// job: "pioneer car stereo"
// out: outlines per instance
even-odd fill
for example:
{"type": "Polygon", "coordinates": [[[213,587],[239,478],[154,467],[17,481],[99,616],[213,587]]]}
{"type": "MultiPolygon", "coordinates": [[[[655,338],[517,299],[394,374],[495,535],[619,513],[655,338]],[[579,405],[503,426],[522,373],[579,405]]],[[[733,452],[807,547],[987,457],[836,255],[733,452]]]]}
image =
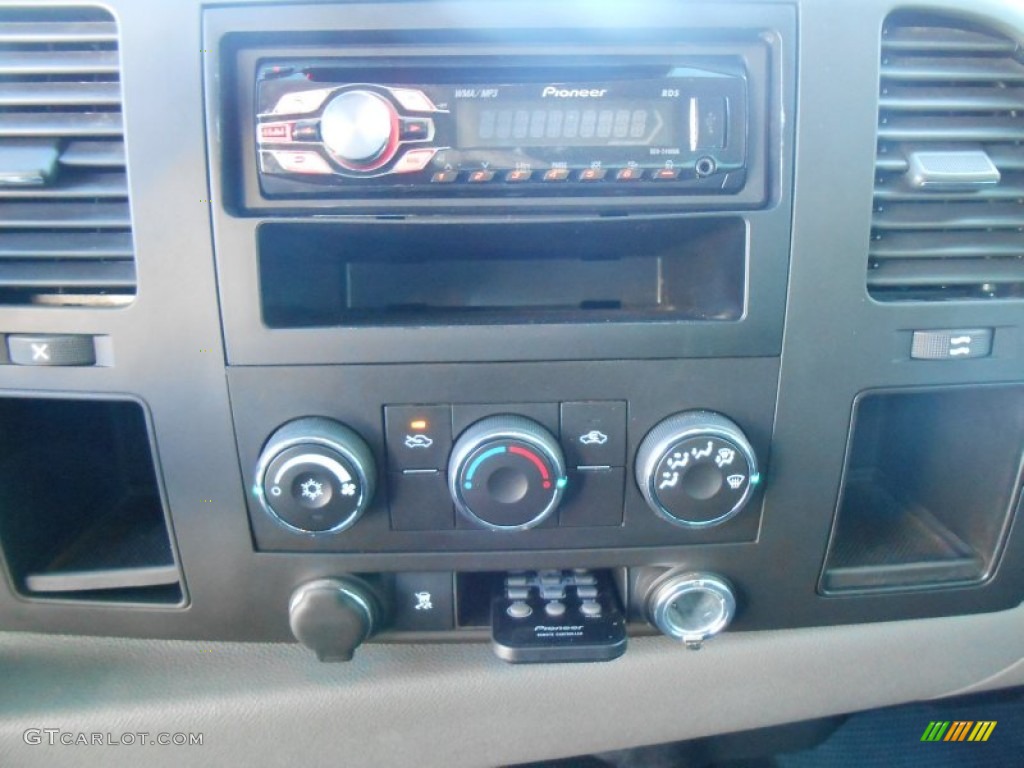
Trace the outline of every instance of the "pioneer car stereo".
{"type": "Polygon", "coordinates": [[[627,59],[614,66],[573,65],[539,68],[533,59],[499,66],[455,58],[429,64],[412,60],[363,61],[347,59],[266,59],[257,65],[255,135],[261,188],[269,196],[294,194],[296,180],[318,195],[352,196],[383,188],[421,196],[450,196],[464,189],[475,195],[542,194],[614,194],[628,187],[628,193],[733,194],[744,187],[747,164],[747,82],[740,60],[721,57],[703,64],[627,59]]]}

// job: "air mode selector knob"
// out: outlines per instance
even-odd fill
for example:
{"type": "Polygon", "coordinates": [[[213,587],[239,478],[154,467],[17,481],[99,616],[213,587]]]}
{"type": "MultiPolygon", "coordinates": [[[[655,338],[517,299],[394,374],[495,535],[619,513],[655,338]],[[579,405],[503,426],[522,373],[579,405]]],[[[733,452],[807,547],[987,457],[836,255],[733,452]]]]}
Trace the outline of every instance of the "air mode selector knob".
{"type": "Polygon", "coordinates": [[[340,93],[329,101],[321,115],[320,134],[326,149],[343,165],[367,170],[387,162],[394,153],[396,147],[399,122],[396,110],[387,98],[368,90],[353,90],[340,93]]]}
{"type": "Polygon", "coordinates": [[[343,424],[322,417],[306,417],[287,423],[272,434],[262,452],[257,466],[254,491],[257,501],[268,514],[287,528],[302,532],[339,532],[352,526],[364,512],[372,499],[375,491],[376,471],[372,452],[359,435],[343,424]]]}
{"type": "Polygon", "coordinates": [[[524,530],[538,525],[553,513],[561,500],[567,480],[563,455],[557,440],[541,425],[525,417],[514,415],[499,415],[486,418],[470,426],[456,441],[449,462],[449,488],[456,507],[463,516],[474,523],[493,530],[524,530]]]}
{"type": "Polygon", "coordinates": [[[636,481],[650,508],[667,521],[680,526],[705,527],[719,524],[738,514],[749,501],[760,479],[755,455],[752,447],[739,426],[721,414],[708,411],[690,411],[677,414],[661,422],[652,429],[641,443],[635,463],[636,481]]]}

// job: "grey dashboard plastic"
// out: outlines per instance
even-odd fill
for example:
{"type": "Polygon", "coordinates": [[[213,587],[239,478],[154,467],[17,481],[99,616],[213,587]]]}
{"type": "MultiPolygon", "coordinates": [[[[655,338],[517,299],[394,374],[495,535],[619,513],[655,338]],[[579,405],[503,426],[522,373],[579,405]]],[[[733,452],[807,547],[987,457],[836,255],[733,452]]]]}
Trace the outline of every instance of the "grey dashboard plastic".
{"type": "MultiPolygon", "coordinates": [[[[1024,612],[1019,608],[974,616],[730,635],[694,655],[662,638],[638,639],[623,660],[603,666],[506,668],[482,645],[364,647],[353,664],[330,669],[291,645],[67,638],[4,632],[1,642],[0,763],[25,766],[138,764],[128,751],[31,747],[21,737],[27,727],[57,727],[80,731],[191,730],[209,734],[195,762],[233,764],[248,756],[267,764],[350,765],[490,765],[699,736],[979,689],[1024,684],[1024,612]]],[[[28,603],[1,587],[0,610],[9,629],[93,634],[99,622],[126,636],[196,637],[197,627],[219,640],[244,638],[247,618],[260,615],[267,594],[251,584],[287,585],[331,571],[330,557],[313,564],[252,550],[229,401],[211,229],[203,92],[202,2],[107,0],[120,25],[125,112],[139,289],[134,305],[112,313],[0,308],[3,332],[77,332],[114,338],[114,366],[56,370],[3,366],[0,385],[7,392],[121,393],[144,400],[150,412],[178,549],[192,598],[186,609],[125,610],[28,603]],[[245,596],[232,604],[217,597],[227,593],[245,596]]],[[[901,6],[891,0],[806,0],[794,5],[798,30],[795,130],[792,245],[772,457],[778,480],[765,495],[765,516],[785,506],[791,519],[818,519],[834,510],[853,398],[865,388],[1020,381],[1024,367],[1024,336],[1017,308],[961,304],[894,308],[871,302],[864,288],[865,239],[870,227],[875,143],[879,31],[886,14],[901,6]],[[943,369],[906,365],[902,355],[908,329],[950,326],[1000,326],[998,354],[974,367],[943,369]]],[[[1010,0],[932,1],[927,6],[981,16],[1021,38],[1024,33],[1024,7],[1010,0]]],[[[592,3],[486,3],[488,19],[541,17],[569,27],[592,3]]],[[[430,2],[438,25],[450,14],[480,13],[483,2],[430,2]]],[[[178,750],[146,752],[151,765],[182,764],[178,750]]],[[[257,629],[282,637],[283,617],[257,629]]],[[[383,5],[399,15],[408,2],[383,5]]],[[[813,590],[817,574],[806,573],[807,590],[813,590]]],[[[753,0],[743,7],[786,5],[753,0]]],[[[224,1],[218,6],[270,6],[224,1]]]]}

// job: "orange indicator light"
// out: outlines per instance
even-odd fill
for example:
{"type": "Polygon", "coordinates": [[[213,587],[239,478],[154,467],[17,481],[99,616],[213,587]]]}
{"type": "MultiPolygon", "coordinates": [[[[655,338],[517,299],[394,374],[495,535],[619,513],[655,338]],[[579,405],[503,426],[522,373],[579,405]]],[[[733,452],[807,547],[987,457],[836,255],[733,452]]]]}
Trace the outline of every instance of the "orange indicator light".
{"type": "Polygon", "coordinates": [[[418,431],[427,429],[428,423],[426,420],[421,419],[411,421],[409,426],[411,430],[418,431]]]}

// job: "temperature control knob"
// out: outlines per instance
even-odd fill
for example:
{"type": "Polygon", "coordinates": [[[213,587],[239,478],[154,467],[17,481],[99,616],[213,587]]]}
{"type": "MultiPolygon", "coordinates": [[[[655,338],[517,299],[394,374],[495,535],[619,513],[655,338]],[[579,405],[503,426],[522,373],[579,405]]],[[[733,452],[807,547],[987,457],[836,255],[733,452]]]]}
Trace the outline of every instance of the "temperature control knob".
{"type": "Polygon", "coordinates": [[[494,530],[523,530],[536,526],[552,514],[561,500],[567,479],[562,451],[557,441],[544,427],[525,417],[513,415],[501,415],[486,418],[470,426],[455,443],[449,462],[449,488],[458,510],[470,521],[494,530]]]}
{"type": "Polygon", "coordinates": [[[367,90],[350,90],[335,96],[325,107],[321,117],[320,132],[324,144],[331,154],[343,165],[362,170],[369,170],[385,163],[393,156],[397,143],[399,128],[398,116],[392,104],[382,96],[367,90]]]}
{"type": "Polygon", "coordinates": [[[674,415],[655,426],[642,442],[635,463],[636,481],[648,505],[665,520],[681,526],[702,527],[719,524],[739,513],[748,502],[759,479],[756,458],[752,447],[740,428],[725,416],[710,411],[691,411],[674,415]]]}
{"type": "Polygon", "coordinates": [[[375,467],[372,452],[359,435],[340,423],[321,417],[306,417],[285,424],[270,437],[258,462],[254,492],[259,503],[266,512],[288,528],[303,532],[339,532],[353,525],[369,505],[375,491],[375,467]]]}

